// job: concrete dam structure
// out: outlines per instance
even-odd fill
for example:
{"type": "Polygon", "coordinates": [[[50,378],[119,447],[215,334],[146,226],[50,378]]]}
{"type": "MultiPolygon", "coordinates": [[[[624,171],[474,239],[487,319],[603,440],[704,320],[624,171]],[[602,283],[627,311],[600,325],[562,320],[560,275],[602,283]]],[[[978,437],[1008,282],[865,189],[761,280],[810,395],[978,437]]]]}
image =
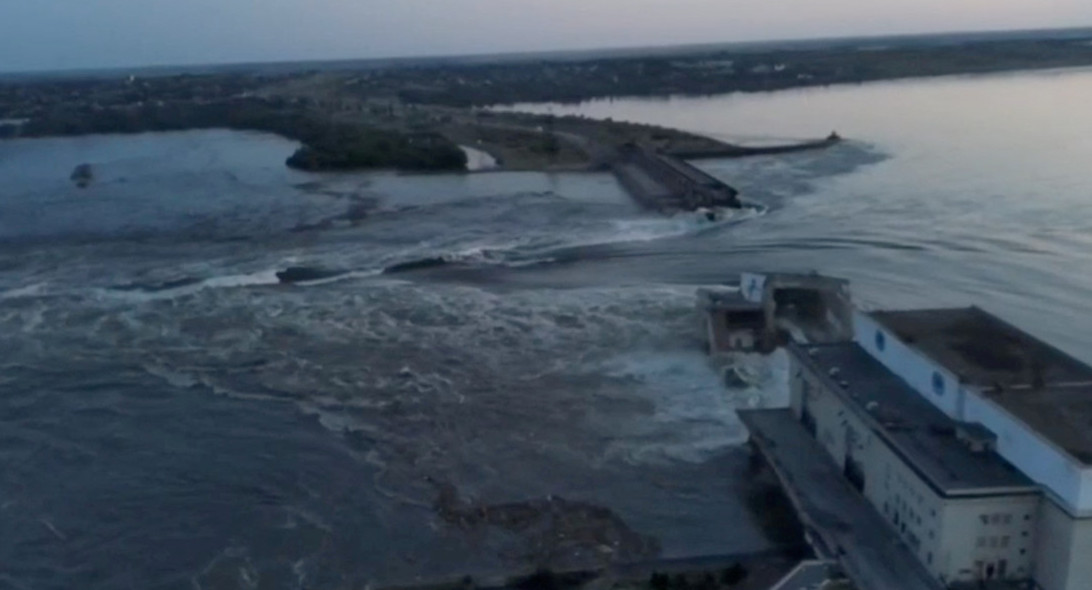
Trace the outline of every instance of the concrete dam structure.
{"type": "Polygon", "coordinates": [[[739,193],[736,189],[680,159],[637,146],[626,146],[619,150],[617,159],[611,164],[611,169],[622,185],[642,207],[664,213],[672,213],[678,211],[693,211],[704,208],[740,208],[742,204],[738,197],[739,193]]]}

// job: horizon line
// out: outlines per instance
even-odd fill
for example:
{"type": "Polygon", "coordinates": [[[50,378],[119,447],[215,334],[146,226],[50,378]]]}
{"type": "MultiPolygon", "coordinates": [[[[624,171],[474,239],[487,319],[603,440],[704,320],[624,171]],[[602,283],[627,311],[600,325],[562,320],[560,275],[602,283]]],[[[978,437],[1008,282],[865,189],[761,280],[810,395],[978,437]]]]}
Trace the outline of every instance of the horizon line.
{"type": "Polygon", "coordinates": [[[417,62],[436,62],[470,60],[499,60],[518,62],[523,58],[560,58],[598,52],[607,53],[623,53],[627,52],[725,48],[784,44],[829,43],[890,39],[899,40],[966,35],[1003,36],[1008,35],[1033,35],[1037,33],[1074,33],[1085,32],[1092,36],[1092,25],[1022,29],[973,29],[894,33],[874,35],[869,34],[788,38],[776,38],[742,41],[700,41],[671,44],[649,45],[615,45],[574,48],[435,54],[407,54],[370,57],[337,57],[310,59],[275,59],[252,61],[217,61],[201,63],[155,63],[139,65],[117,65],[69,68],[0,70],[0,78],[29,77],[56,77],[86,74],[100,76],[114,74],[123,75],[137,72],[152,73],[158,70],[183,73],[190,70],[197,70],[325,64],[373,63],[379,67],[417,62]]]}

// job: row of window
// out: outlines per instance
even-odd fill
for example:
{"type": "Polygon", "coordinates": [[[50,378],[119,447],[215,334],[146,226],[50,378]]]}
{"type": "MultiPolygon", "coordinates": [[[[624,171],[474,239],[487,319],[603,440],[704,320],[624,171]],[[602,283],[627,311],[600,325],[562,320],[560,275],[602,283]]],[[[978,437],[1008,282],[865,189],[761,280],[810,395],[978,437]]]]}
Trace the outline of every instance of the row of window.
{"type": "MultiPolygon", "coordinates": [[[[923,522],[921,517],[903,503],[901,511],[898,506],[893,510],[889,504],[885,502],[883,508],[884,514],[890,518],[893,524],[907,539],[910,545],[916,550],[920,548],[920,540],[912,529],[908,529],[907,525],[912,525],[922,526],[923,522]]],[[[933,540],[935,535],[932,529],[927,530],[928,539],[933,540]]],[[[901,502],[901,498],[896,498],[896,503],[901,502]]]]}
{"type": "MultiPolygon", "coordinates": [[[[906,481],[901,475],[895,474],[894,478],[899,489],[903,490],[914,503],[904,500],[901,494],[895,492],[894,497],[895,509],[909,514],[910,519],[920,526],[924,520],[917,513],[912,506],[921,507],[927,503],[927,499],[906,481]]],[[[891,488],[892,471],[890,463],[886,466],[885,483],[885,487],[891,488]]],[[[930,518],[935,519],[937,515],[935,508],[929,508],[930,518]]]]}
{"type": "Polygon", "coordinates": [[[1010,541],[1010,536],[1005,535],[1003,536],[981,536],[977,538],[977,548],[1003,549],[1008,548],[1010,541]]]}
{"type": "Polygon", "coordinates": [[[992,514],[980,514],[980,520],[983,525],[1007,525],[1011,524],[1013,518],[1012,514],[1002,513],[994,513],[992,514]]]}

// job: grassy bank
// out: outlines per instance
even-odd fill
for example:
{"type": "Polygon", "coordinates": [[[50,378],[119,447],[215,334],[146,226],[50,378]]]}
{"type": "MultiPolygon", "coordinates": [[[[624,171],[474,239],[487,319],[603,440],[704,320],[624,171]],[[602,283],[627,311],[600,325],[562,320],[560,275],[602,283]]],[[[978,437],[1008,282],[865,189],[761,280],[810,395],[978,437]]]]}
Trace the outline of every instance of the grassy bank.
{"type": "Polygon", "coordinates": [[[95,134],[126,134],[220,128],[273,133],[304,144],[285,162],[288,166],[309,171],[389,168],[417,171],[448,170],[465,170],[467,156],[455,144],[440,135],[425,133],[407,133],[391,129],[383,129],[360,123],[333,120],[283,102],[257,99],[241,99],[205,103],[185,102],[130,105],[108,108],[58,108],[32,118],[21,128],[20,137],[73,136],[95,134]]]}

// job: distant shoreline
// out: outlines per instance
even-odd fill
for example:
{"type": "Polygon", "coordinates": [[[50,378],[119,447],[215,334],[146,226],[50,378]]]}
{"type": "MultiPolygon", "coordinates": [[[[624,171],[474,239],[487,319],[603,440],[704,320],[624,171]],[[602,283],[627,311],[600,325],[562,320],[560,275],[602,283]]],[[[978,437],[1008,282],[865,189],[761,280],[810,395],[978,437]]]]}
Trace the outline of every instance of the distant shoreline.
{"type": "Polygon", "coordinates": [[[848,81],[825,84],[797,85],[765,90],[741,91],[731,91],[709,94],[676,93],[672,94],[596,97],[575,101],[551,101],[510,103],[491,105],[486,108],[500,108],[497,112],[510,113],[528,113],[515,108],[525,105],[548,105],[552,104],[574,106],[591,103],[631,100],[649,100],[654,101],[680,99],[712,98],[737,94],[747,95],[773,94],[798,90],[831,89],[889,83],[912,82],[932,80],[989,78],[1010,75],[1092,72],[1092,63],[1078,65],[1051,67],[1030,67],[969,72],[958,72],[939,74],[908,75],[900,77],[879,78],[856,81],[848,81]]]}
{"type": "MultiPolygon", "coordinates": [[[[489,153],[500,170],[572,171],[608,169],[620,151],[630,145],[681,157],[737,157],[770,152],[731,144],[681,130],[615,121],[495,111],[488,108],[533,103],[576,104],[592,100],[687,97],[764,92],[946,77],[1057,71],[1092,67],[1092,28],[1056,31],[937,35],[659,49],[651,53],[630,50],[593,54],[570,54],[551,60],[453,58],[399,62],[388,68],[337,62],[331,70],[283,71],[263,65],[218,70],[214,73],[146,77],[50,79],[0,83],[0,120],[27,120],[22,126],[0,126],[0,137],[226,128],[270,131],[305,144],[287,163],[303,170],[395,169],[404,171],[465,170],[467,159],[459,145],[489,153]]],[[[818,139],[785,149],[825,145],[818,139]]]]}
{"type": "Polygon", "coordinates": [[[701,41],[670,45],[637,46],[633,45],[528,51],[506,51],[442,55],[401,55],[366,58],[340,57],[318,60],[231,61],[197,64],[168,64],[126,65],[64,69],[29,69],[0,71],[0,82],[74,78],[114,78],[132,75],[145,76],[202,75],[222,73],[326,71],[380,69],[427,66],[474,65],[511,62],[591,60],[670,55],[681,55],[725,51],[763,51],[772,49],[801,50],[886,42],[898,45],[916,45],[959,42],[1006,41],[1028,39],[1073,39],[1092,38],[1092,26],[1076,27],[965,31],[920,32],[885,35],[860,35],[837,37],[793,38],[743,41],[701,41]]]}

